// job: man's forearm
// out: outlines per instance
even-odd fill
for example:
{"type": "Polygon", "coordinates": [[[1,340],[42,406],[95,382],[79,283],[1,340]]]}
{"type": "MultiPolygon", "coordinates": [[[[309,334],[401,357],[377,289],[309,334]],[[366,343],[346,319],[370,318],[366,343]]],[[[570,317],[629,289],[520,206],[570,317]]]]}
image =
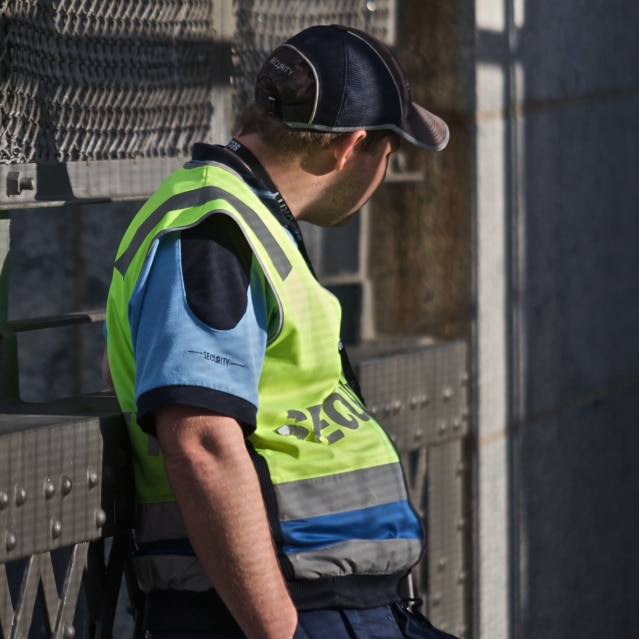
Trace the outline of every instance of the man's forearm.
{"type": "Polygon", "coordinates": [[[190,408],[175,406],[159,410],[156,416],[158,437],[165,457],[167,474],[183,517],[191,542],[214,587],[249,638],[292,638],[296,625],[296,612],[288,594],[274,551],[258,479],[247,451],[240,426],[232,418],[216,415],[203,415],[190,408]]]}

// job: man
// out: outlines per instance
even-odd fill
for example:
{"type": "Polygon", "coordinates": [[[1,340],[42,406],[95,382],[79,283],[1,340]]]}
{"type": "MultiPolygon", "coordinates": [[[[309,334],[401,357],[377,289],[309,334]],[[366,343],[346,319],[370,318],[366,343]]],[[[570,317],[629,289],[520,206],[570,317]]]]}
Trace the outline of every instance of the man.
{"type": "Polygon", "coordinates": [[[364,32],[336,25],[307,28],[274,51],[258,74],[254,102],[241,117],[237,135],[226,147],[196,144],[193,159],[162,184],[133,220],[119,247],[107,307],[107,368],[129,425],[133,447],[138,505],[134,569],[145,596],[144,629],[148,637],[237,637],[286,639],[292,637],[445,637],[401,604],[400,585],[423,552],[422,524],[409,502],[397,454],[385,433],[364,408],[339,338],[340,304],[314,279],[297,223],[301,219],[324,227],[344,224],[370,197],[384,179],[390,154],[405,140],[436,152],[448,143],[446,123],[412,102],[404,73],[387,47],[364,32]]]}

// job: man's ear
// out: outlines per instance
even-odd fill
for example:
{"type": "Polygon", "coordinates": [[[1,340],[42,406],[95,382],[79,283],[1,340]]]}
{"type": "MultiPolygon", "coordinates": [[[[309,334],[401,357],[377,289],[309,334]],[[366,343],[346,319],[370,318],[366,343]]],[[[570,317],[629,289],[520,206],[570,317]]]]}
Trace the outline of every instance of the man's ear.
{"type": "Polygon", "coordinates": [[[333,157],[335,164],[335,170],[340,171],[342,170],[356,147],[359,143],[363,141],[367,134],[366,130],[360,129],[344,135],[334,141],[333,152],[333,157]]]}

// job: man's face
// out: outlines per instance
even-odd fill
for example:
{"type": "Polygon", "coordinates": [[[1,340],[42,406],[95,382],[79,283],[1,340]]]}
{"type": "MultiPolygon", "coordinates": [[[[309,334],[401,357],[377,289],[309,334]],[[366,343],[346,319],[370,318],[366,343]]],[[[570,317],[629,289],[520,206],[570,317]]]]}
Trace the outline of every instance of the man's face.
{"type": "Polygon", "coordinates": [[[343,170],[337,174],[335,183],[318,204],[313,219],[307,218],[309,222],[326,227],[343,226],[348,222],[355,212],[359,210],[370,198],[381,184],[386,174],[390,155],[399,148],[399,136],[391,134],[381,140],[372,148],[366,150],[356,147],[343,170]]]}

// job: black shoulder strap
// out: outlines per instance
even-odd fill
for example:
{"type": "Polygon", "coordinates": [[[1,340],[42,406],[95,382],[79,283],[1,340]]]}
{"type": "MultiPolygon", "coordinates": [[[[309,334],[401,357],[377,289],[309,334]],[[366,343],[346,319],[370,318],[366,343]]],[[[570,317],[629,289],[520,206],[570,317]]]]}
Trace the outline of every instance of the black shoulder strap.
{"type": "MultiPolygon", "coordinates": [[[[256,176],[274,193],[281,212],[286,222],[286,227],[290,229],[293,234],[306,263],[314,277],[317,278],[308,254],[301,231],[297,222],[285,201],[270,176],[253,153],[236,139],[232,139],[226,146],[241,158],[256,176]]],[[[364,404],[364,399],[362,395],[360,386],[341,339],[338,346],[344,375],[349,386],[364,404]]]]}

